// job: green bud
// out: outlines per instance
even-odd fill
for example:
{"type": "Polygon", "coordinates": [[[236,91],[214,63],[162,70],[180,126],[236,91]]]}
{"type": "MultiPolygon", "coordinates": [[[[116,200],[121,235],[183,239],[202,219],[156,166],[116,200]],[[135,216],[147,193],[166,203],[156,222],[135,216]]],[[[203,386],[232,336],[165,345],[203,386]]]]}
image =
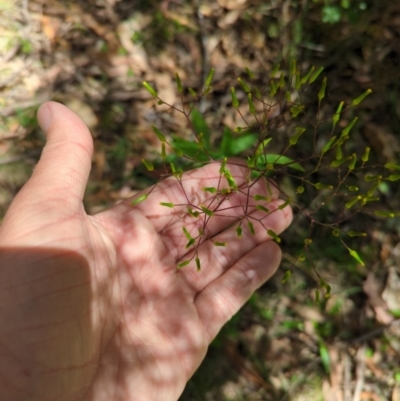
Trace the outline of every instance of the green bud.
{"type": "Polygon", "coordinates": [[[155,98],[159,97],[158,96],[156,90],[149,84],[147,83],[149,82],[143,81],[142,83],[146,90],[155,98]]]}
{"type": "Polygon", "coordinates": [[[352,101],[351,105],[354,106],[359,105],[368,95],[372,93],[372,90],[370,89],[368,89],[361,95],[352,101]]]}

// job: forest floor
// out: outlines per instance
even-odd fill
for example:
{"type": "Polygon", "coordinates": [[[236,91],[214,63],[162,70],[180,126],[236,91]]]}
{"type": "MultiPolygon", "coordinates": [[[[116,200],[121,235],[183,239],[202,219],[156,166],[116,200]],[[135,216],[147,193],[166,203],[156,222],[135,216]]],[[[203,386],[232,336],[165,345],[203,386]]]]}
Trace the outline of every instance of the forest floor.
{"type": "MultiPolygon", "coordinates": [[[[231,105],[230,88],[248,67],[253,72],[258,85],[266,84],[272,67],[295,56],[301,71],[307,71],[311,65],[324,66],[328,82],[328,113],[342,100],[347,102],[371,87],[374,93],[357,110],[359,120],[352,146],[357,150],[370,147],[377,163],[398,163],[400,146],[400,86],[399,74],[400,4],[388,0],[365,3],[354,9],[343,9],[339,21],[324,22],[329,12],[317,2],[282,0],[267,2],[259,0],[165,0],[161,1],[105,0],[74,1],[68,0],[3,0],[0,4],[0,217],[4,215],[12,198],[28,178],[40,155],[45,139],[36,125],[35,114],[40,103],[51,99],[62,102],[80,115],[92,132],[95,144],[92,171],[85,200],[88,212],[95,213],[132,195],[155,182],[156,177],[145,169],[140,160],[153,157],[160,147],[151,127],[155,125],[165,132],[188,138],[190,134],[185,117],[165,105],[157,106],[142,84],[144,80],[153,84],[164,102],[179,106],[181,101],[176,91],[175,72],[185,86],[201,91],[210,68],[215,68],[212,93],[200,100],[197,107],[210,128],[213,142],[220,141],[224,127],[234,128],[240,124],[236,110],[231,105]]],[[[293,267],[300,239],[311,229],[300,215],[283,239],[284,262],[275,277],[258,291],[215,339],[204,362],[187,386],[181,401],[253,400],[400,401],[400,219],[359,218],[356,222],[368,233],[368,240],[357,245],[366,265],[357,264],[328,232],[314,232],[313,263],[299,262],[293,267]],[[319,282],[314,269],[332,286],[331,296],[317,304],[314,296],[319,282]],[[282,278],[289,267],[293,276],[283,285],[282,278]]],[[[379,188],[379,205],[386,210],[399,210],[400,187],[389,183],[379,188]]],[[[289,177],[284,177],[281,184],[286,188],[294,187],[289,177]]]]}

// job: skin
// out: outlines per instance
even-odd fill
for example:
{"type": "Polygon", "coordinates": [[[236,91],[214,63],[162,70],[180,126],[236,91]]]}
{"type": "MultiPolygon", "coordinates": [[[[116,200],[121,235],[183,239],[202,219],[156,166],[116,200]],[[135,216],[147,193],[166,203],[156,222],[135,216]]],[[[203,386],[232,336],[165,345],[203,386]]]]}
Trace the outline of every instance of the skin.
{"type": "MultiPolygon", "coordinates": [[[[47,143],[32,176],[13,201],[0,228],[0,401],[130,401],[177,400],[185,385],[204,357],[209,344],[221,328],[238,310],[258,287],[268,280],[279,266],[281,255],[279,247],[269,238],[261,224],[254,220],[255,235],[251,235],[243,223],[243,238],[237,238],[234,222],[244,215],[245,194],[233,194],[224,204],[224,210],[213,217],[207,226],[207,234],[215,241],[228,242],[227,247],[217,247],[208,239],[197,249],[203,266],[198,273],[193,261],[183,269],[177,270],[177,262],[190,258],[191,254],[185,247],[187,240],[182,230],[183,225],[195,236],[204,219],[185,216],[179,209],[160,206],[160,202],[187,203],[184,191],[194,204],[206,203],[212,195],[201,190],[205,187],[218,186],[220,165],[216,163],[185,173],[182,179],[183,189],[175,178],[167,179],[157,186],[146,201],[133,206],[127,201],[93,216],[86,215],[82,201],[90,170],[93,148],[92,137],[84,124],[72,111],[54,101],[43,104],[38,113],[38,120],[47,137],[47,143]]],[[[291,209],[277,210],[263,219],[263,224],[279,234],[288,226],[292,218],[291,209]]],[[[247,168],[239,165],[228,165],[238,186],[245,184],[248,176],[247,168]]],[[[250,194],[269,194],[266,183],[260,180],[250,188],[250,194]]],[[[274,211],[281,203],[274,189],[273,199],[267,207],[274,211]]],[[[250,209],[248,213],[257,220],[263,212],[250,209]]]]}

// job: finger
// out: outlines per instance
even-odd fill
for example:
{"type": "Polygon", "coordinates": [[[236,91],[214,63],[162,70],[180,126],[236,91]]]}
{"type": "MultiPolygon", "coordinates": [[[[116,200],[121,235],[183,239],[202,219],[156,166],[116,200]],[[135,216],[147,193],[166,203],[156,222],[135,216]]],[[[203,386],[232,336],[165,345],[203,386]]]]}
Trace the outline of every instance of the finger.
{"type": "Polygon", "coordinates": [[[218,235],[213,240],[209,240],[201,244],[196,250],[201,266],[201,271],[197,271],[195,262],[193,256],[193,251],[189,255],[183,257],[182,260],[193,258],[190,264],[184,267],[181,271],[188,285],[192,288],[195,293],[200,291],[210,283],[222,275],[248,253],[265,241],[270,241],[271,237],[268,234],[267,229],[273,230],[278,235],[284,231],[289,225],[292,219],[292,211],[290,207],[286,207],[281,210],[278,207],[284,202],[279,200],[272,202],[269,206],[271,212],[265,217],[261,211],[256,211],[249,216],[249,221],[253,223],[254,234],[250,232],[247,221],[243,221],[242,228],[242,236],[239,238],[236,231],[236,225],[231,227],[218,235]],[[226,246],[216,246],[214,240],[221,244],[226,244],[226,246]]]}
{"type": "Polygon", "coordinates": [[[30,203],[58,200],[66,201],[74,208],[81,205],[91,166],[93,147],[92,137],[88,129],[80,118],[65,106],[55,102],[47,102],[41,106],[38,112],[38,121],[46,136],[47,140],[40,159],[32,175],[19,197],[23,198],[28,192],[30,203]]]}
{"type": "MultiPolygon", "coordinates": [[[[186,214],[188,207],[195,209],[212,198],[213,195],[203,190],[204,188],[211,187],[222,189],[229,188],[226,180],[219,172],[221,165],[220,163],[211,163],[203,167],[187,172],[183,176],[181,182],[174,177],[170,177],[160,182],[152,191],[147,199],[134,207],[139,210],[149,218],[153,223],[157,231],[159,232],[176,223],[182,224],[182,216],[186,214]],[[176,207],[171,208],[160,205],[160,202],[171,203],[176,207]]],[[[227,167],[230,171],[238,187],[240,187],[250,182],[249,177],[250,172],[248,168],[239,163],[228,163],[227,167]]],[[[277,198],[279,192],[271,186],[271,197],[277,198]]],[[[143,193],[136,195],[139,196],[143,195],[143,193]]]]}
{"type": "Polygon", "coordinates": [[[208,335],[208,342],[211,342],[221,328],[243,305],[250,297],[252,293],[273,275],[278,268],[281,258],[281,251],[277,244],[271,241],[267,241],[262,243],[238,260],[235,265],[219,278],[213,281],[201,291],[195,300],[195,304],[200,318],[208,335]]]}

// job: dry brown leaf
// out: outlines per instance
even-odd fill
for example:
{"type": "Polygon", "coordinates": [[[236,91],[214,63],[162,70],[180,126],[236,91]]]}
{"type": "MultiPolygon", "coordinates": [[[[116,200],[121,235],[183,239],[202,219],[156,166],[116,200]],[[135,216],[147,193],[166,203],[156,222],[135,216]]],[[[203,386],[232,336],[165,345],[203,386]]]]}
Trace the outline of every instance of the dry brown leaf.
{"type": "Polygon", "coordinates": [[[221,7],[230,10],[239,10],[245,8],[247,1],[248,0],[217,0],[217,1],[220,6],[221,7]]]}
{"type": "Polygon", "coordinates": [[[43,32],[52,44],[54,43],[57,36],[59,32],[59,30],[61,26],[61,22],[59,18],[46,16],[47,15],[42,15],[41,18],[41,23],[43,32]]]}

